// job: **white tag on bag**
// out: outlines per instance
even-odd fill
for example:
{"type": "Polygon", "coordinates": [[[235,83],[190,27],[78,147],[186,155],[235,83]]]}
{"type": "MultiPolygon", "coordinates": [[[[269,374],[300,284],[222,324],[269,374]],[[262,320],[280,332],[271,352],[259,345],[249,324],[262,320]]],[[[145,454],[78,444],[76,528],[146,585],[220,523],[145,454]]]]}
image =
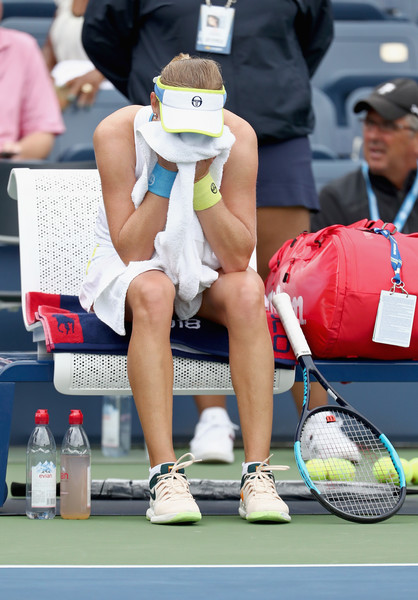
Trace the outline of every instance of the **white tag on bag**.
{"type": "Polygon", "coordinates": [[[404,347],[409,347],[411,338],[416,302],[416,296],[409,294],[399,293],[382,290],[381,292],[372,340],[375,342],[380,343],[404,347]]]}

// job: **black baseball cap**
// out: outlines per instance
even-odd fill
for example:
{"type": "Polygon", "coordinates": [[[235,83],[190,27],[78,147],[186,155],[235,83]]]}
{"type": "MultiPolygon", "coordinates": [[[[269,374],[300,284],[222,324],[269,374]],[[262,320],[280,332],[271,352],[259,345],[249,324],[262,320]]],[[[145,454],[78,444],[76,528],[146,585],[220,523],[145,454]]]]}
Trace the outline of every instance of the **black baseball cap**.
{"type": "Polygon", "coordinates": [[[366,99],[358,101],[354,107],[354,112],[358,113],[364,110],[374,110],[385,119],[390,121],[399,119],[408,114],[412,114],[418,117],[418,83],[412,79],[402,78],[398,78],[378,85],[366,99]]]}

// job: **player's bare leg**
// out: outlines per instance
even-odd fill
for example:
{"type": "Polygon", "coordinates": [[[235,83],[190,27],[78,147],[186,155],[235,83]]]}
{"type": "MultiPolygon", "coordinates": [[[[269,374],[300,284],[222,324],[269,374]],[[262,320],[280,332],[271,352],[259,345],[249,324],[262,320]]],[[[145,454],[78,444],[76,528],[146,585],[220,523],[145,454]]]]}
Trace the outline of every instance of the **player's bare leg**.
{"type": "Polygon", "coordinates": [[[138,276],[132,281],[128,289],[126,302],[128,318],[132,318],[132,332],[128,352],[128,375],[149,454],[151,466],[175,459],[172,441],[172,406],[173,366],[170,342],[170,334],[175,288],[166,275],[159,271],[149,271],[138,276]]]}
{"type": "Polygon", "coordinates": [[[271,339],[268,329],[264,305],[264,287],[262,281],[254,271],[250,269],[245,272],[222,274],[209,290],[205,291],[200,315],[220,322],[228,328],[231,375],[238,404],[246,461],[262,461],[269,455],[272,426],[274,361],[271,339]]]}

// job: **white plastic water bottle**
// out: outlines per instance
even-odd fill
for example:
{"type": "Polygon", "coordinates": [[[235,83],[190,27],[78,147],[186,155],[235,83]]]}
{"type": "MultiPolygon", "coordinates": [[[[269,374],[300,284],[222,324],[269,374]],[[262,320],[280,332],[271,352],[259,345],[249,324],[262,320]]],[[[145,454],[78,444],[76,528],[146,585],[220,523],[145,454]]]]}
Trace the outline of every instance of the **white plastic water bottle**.
{"type": "Polygon", "coordinates": [[[54,438],[48,426],[49,422],[49,415],[47,409],[38,409],[35,415],[35,426],[29,439],[26,454],[26,515],[32,519],[54,519],[56,512],[56,446],[54,438]]]}
{"type": "Polygon", "coordinates": [[[83,427],[83,413],[77,409],[71,409],[69,419],[69,427],[62,442],[60,466],[60,514],[63,519],[88,519],[91,512],[91,453],[89,441],[83,427]]]}
{"type": "Polygon", "coordinates": [[[102,406],[102,425],[101,446],[103,455],[107,457],[118,457],[126,455],[130,452],[131,446],[131,426],[132,396],[126,396],[119,395],[115,396],[104,396],[102,406]]]}

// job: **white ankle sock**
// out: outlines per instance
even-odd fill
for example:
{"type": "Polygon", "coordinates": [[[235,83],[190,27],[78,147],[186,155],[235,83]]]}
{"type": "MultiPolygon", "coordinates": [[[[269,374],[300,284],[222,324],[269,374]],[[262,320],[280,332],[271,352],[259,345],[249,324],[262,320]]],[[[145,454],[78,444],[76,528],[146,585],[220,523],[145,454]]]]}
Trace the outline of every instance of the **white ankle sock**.
{"type": "Polygon", "coordinates": [[[167,463],[161,463],[151,468],[150,466],[149,471],[149,482],[155,474],[160,472],[161,468],[163,464],[174,464],[173,462],[167,461],[167,463]]]}

